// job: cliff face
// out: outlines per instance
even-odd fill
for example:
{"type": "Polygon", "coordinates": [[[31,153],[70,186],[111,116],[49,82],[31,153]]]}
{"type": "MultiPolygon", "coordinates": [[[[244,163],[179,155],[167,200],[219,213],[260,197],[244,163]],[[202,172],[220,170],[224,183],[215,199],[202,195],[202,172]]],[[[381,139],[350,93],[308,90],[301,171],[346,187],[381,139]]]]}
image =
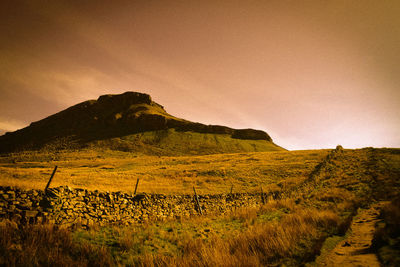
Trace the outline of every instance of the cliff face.
{"type": "Polygon", "coordinates": [[[96,100],[89,100],[71,107],[58,113],[41,120],[33,123],[29,126],[20,130],[0,136],[0,152],[10,152],[18,150],[31,149],[38,149],[53,141],[66,139],[81,144],[97,140],[103,140],[115,137],[125,136],[131,134],[143,132],[173,129],[179,132],[189,132],[220,134],[226,134],[236,139],[251,140],[264,140],[272,143],[272,140],[268,134],[260,130],[244,129],[238,130],[223,126],[213,125],[205,125],[200,123],[196,123],[177,118],[167,113],[162,106],[154,102],[148,94],[133,92],[127,92],[119,95],[105,95],[101,96],[96,100]]]}

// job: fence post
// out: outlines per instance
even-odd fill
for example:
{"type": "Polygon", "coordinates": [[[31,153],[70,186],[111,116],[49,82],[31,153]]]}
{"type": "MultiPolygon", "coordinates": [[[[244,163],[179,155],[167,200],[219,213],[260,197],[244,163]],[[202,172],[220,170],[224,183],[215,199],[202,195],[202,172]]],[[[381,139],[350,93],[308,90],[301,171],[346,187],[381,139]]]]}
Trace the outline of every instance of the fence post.
{"type": "Polygon", "coordinates": [[[195,196],[195,200],[198,208],[201,215],[203,214],[202,211],[199,201],[198,196],[196,192],[194,185],[193,188],[195,196]]]}
{"type": "Polygon", "coordinates": [[[134,192],[134,195],[136,195],[138,185],[139,181],[139,179],[138,177],[136,184],[134,192]]]}
{"type": "Polygon", "coordinates": [[[263,190],[261,185],[261,199],[263,204],[265,204],[265,200],[263,190]]]}
{"type": "Polygon", "coordinates": [[[48,189],[53,178],[55,174],[58,167],[59,166],[55,166],[55,167],[47,184],[44,190],[45,194],[47,190],[48,189]]]}

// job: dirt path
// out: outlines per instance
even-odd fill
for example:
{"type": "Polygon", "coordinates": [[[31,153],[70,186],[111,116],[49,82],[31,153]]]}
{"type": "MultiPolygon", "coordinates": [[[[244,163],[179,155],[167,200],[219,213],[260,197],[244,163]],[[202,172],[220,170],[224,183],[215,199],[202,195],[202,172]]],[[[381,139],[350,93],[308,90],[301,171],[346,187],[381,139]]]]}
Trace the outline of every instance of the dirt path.
{"type": "Polygon", "coordinates": [[[355,217],[352,222],[350,235],[336,246],[324,260],[319,266],[366,266],[370,267],[381,266],[376,255],[369,251],[375,230],[375,226],[378,221],[379,211],[381,207],[386,203],[384,202],[379,202],[379,203],[372,205],[371,208],[365,210],[361,210],[355,217]]]}

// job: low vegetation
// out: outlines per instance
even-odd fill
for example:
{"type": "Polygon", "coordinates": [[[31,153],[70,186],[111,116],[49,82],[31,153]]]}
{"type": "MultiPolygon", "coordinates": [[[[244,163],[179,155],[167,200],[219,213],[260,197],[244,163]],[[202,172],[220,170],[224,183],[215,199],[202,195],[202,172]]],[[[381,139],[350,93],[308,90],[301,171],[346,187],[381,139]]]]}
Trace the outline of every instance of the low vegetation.
{"type": "MultiPolygon", "coordinates": [[[[280,199],[269,198],[264,205],[255,208],[237,209],[228,214],[201,216],[127,226],[94,226],[88,230],[59,228],[52,225],[37,225],[17,226],[11,221],[4,220],[0,226],[0,265],[33,266],[37,265],[54,266],[164,266],[168,265],[177,266],[299,266],[312,263],[323,248],[328,251],[346,233],[352,218],[360,207],[365,207],[376,201],[396,198],[400,192],[400,154],[398,149],[367,149],[359,150],[339,150],[334,153],[326,150],[285,152],[225,154],[173,157],[142,156],[123,152],[108,151],[101,153],[95,151],[31,154],[15,154],[0,159],[2,184],[33,188],[43,188],[54,165],[58,165],[60,169],[55,178],[54,185],[67,185],[92,189],[132,191],[137,177],[141,178],[140,191],[173,194],[191,193],[194,184],[200,193],[227,193],[233,188],[237,192],[259,192],[262,185],[264,192],[279,192],[280,199]]],[[[375,243],[384,263],[388,265],[395,261],[383,258],[389,244],[391,251],[398,252],[397,236],[392,233],[399,227],[394,215],[398,213],[398,203],[394,202],[383,211],[382,216],[386,223],[377,235],[375,243]]]]}
{"type": "Polygon", "coordinates": [[[378,253],[378,255],[382,263],[386,266],[400,266],[400,253],[399,255],[400,247],[400,197],[397,197],[384,207],[380,214],[380,218],[384,220],[378,225],[378,229],[375,233],[373,243],[373,247],[378,253]]]}
{"type": "Polygon", "coordinates": [[[32,152],[18,153],[0,157],[0,185],[10,185],[25,188],[43,189],[46,185],[49,177],[55,165],[59,167],[51,186],[67,185],[74,188],[81,188],[93,190],[133,192],[137,178],[140,179],[139,192],[174,194],[191,194],[195,185],[201,194],[229,193],[232,187],[234,192],[259,192],[261,185],[266,190],[276,190],[280,181],[283,187],[293,185],[304,180],[318,163],[327,155],[328,151],[264,152],[251,153],[219,154],[196,156],[150,156],[134,153],[109,150],[102,151],[94,150],[87,150],[83,151],[65,151],[57,153],[45,152],[40,153],[32,152]]]}
{"type": "Polygon", "coordinates": [[[93,245],[88,242],[74,242],[72,233],[66,229],[58,229],[58,227],[53,225],[29,225],[25,227],[19,227],[14,223],[7,221],[0,222],[0,265],[5,266],[106,266],[112,264],[108,249],[104,247],[93,245]]]}
{"type": "Polygon", "coordinates": [[[319,211],[315,209],[303,209],[290,200],[273,201],[257,209],[243,209],[222,217],[212,217],[196,218],[180,221],[161,222],[127,227],[111,227],[93,228],[88,231],[82,230],[71,231],[48,225],[38,225],[19,228],[11,222],[3,222],[0,228],[2,238],[1,247],[2,263],[8,265],[30,266],[35,265],[79,266],[96,265],[139,265],[152,266],[167,265],[190,266],[241,266],[245,265],[258,266],[274,263],[283,263],[296,266],[314,258],[325,237],[340,232],[340,225],[343,219],[331,211],[319,211]]]}

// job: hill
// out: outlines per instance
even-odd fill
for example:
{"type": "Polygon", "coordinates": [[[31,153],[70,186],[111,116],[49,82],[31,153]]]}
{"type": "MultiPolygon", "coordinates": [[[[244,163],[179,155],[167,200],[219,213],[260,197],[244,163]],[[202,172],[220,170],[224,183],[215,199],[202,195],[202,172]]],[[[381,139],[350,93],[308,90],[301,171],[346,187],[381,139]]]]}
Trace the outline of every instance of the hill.
{"type": "Polygon", "coordinates": [[[39,121],[31,123],[28,127],[0,136],[0,153],[5,153],[28,150],[48,150],[94,148],[107,148],[119,150],[141,152],[147,154],[176,155],[183,154],[205,154],[262,151],[278,151],[283,149],[273,143],[271,138],[265,131],[249,129],[233,129],[228,127],[216,125],[208,125],[192,122],[175,117],[167,113],[161,105],[153,101],[149,95],[135,92],[128,92],[118,95],[104,95],[95,100],[85,101],[39,121]]]}

